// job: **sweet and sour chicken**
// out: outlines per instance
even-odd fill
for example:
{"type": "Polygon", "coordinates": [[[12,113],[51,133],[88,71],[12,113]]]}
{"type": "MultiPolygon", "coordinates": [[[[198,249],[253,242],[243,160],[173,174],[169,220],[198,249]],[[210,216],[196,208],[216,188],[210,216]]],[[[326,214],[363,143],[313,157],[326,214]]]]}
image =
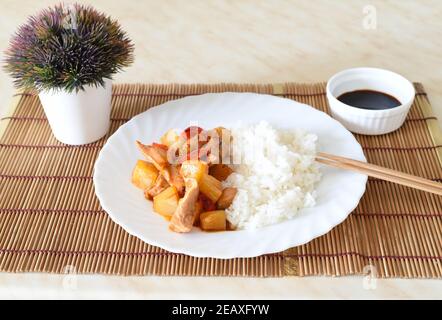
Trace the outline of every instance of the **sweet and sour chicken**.
{"type": "Polygon", "coordinates": [[[229,165],[220,163],[229,153],[225,147],[230,145],[226,139],[230,139],[230,133],[225,129],[221,127],[206,131],[198,127],[189,127],[179,135],[174,130],[170,130],[161,137],[160,142],[149,145],[136,141],[137,146],[146,159],[137,161],[132,176],[132,181],[135,186],[143,190],[146,199],[153,201],[153,210],[169,221],[169,230],[181,233],[190,232],[195,225],[206,231],[220,231],[229,229],[225,211],[232,203],[237,191],[235,188],[223,188],[222,183],[233,171],[229,165]]]}

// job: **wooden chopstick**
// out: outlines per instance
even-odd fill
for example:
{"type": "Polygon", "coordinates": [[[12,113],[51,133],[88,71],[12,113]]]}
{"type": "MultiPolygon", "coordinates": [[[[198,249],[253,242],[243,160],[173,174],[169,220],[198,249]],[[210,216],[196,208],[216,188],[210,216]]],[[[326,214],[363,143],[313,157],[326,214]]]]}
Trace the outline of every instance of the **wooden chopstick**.
{"type": "Polygon", "coordinates": [[[402,172],[387,168],[372,164],[352,159],[334,155],[323,153],[318,153],[318,156],[324,158],[344,163],[353,165],[382,173],[384,173],[410,180],[423,184],[440,188],[442,184],[435,182],[431,180],[408,174],[402,172]]]}
{"type": "Polygon", "coordinates": [[[351,159],[324,153],[318,153],[316,159],[319,162],[328,165],[343,169],[355,171],[376,178],[403,185],[428,192],[434,193],[442,196],[442,184],[423,178],[375,165],[351,159]]]}

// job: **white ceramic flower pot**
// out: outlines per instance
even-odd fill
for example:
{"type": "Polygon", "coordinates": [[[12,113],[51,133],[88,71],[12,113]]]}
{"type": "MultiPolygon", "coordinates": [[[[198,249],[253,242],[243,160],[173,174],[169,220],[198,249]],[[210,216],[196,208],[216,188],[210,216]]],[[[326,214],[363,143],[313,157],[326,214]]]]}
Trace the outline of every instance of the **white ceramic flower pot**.
{"type": "Polygon", "coordinates": [[[71,145],[79,145],[91,143],[100,139],[108,132],[110,125],[111,99],[111,80],[105,80],[105,87],[97,87],[89,86],[83,91],[69,93],[62,91],[45,91],[40,93],[39,97],[53,133],[57,140],[63,143],[71,145]]]}

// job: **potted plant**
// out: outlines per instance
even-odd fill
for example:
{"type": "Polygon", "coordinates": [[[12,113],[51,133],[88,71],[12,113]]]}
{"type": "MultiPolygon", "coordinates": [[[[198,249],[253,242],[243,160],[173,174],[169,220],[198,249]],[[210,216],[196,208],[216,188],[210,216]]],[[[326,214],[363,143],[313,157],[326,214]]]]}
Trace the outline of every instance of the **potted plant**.
{"type": "Polygon", "coordinates": [[[111,96],[111,76],[133,62],[133,44],[116,21],[90,7],[77,4],[67,6],[60,4],[29,18],[26,24],[20,27],[10,41],[10,45],[5,54],[5,69],[14,79],[15,86],[19,88],[37,90],[46,115],[53,133],[58,140],[66,144],[79,145],[93,142],[104,136],[108,131],[110,124],[111,96]]]}

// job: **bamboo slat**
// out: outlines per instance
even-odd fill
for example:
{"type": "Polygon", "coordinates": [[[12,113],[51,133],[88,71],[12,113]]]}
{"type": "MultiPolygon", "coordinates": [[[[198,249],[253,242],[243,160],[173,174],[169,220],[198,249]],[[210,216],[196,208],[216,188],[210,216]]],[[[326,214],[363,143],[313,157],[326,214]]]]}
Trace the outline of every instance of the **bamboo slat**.
{"type": "MultiPolygon", "coordinates": [[[[359,205],[347,219],[327,234],[304,245],[281,252],[255,258],[223,260],[195,258],[168,252],[147,244],[128,234],[111,220],[101,208],[95,195],[91,176],[94,162],[106,139],[121,125],[137,114],[172,99],[211,92],[255,92],[280,96],[309,104],[325,112],[329,111],[325,95],[325,83],[303,84],[290,83],[261,85],[224,83],[210,85],[198,84],[190,85],[170,84],[166,85],[128,84],[113,85],[112,124],[109,134],[103,139],[90,145],[75,147],[63,145],[53,137],[35,92],[21,92],[16,95],[13,111],[0,120],[0,271],[13,272],[92,273],[127,275],[238,276],[272,277],[325,275],[340,276],[366,273],[374,269],[378,277],[431,278],[442,278],[442,197],[375,179],[369,179],[366,192],[359,205]]],[[[356,136],[370,162],[436,181],[442,181],[442,135],[422,85],[415,83],[417,95],[406,121],[400,130],[384,136],[356,136]]]]}

